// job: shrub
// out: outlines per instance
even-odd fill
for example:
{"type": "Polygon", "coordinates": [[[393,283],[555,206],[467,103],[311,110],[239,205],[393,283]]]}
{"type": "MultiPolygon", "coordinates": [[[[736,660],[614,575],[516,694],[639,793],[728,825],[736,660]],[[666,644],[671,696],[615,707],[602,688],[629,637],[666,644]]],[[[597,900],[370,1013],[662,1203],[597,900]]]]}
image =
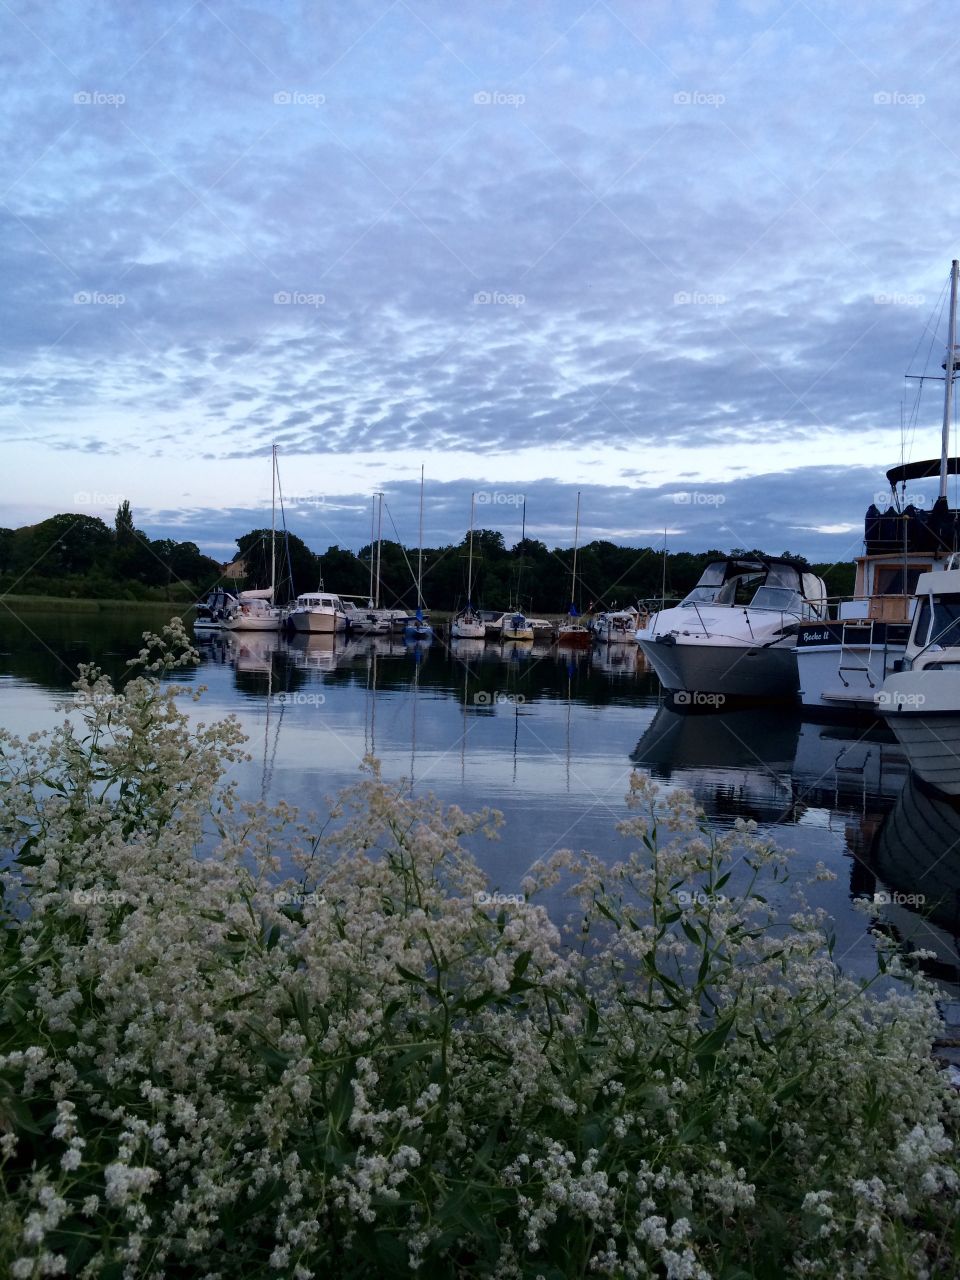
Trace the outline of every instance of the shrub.
{"type": "Polygon", "coordinates": [[[933,991],[892,953],[884,982],[852,983],[833,961],[824,920],[804,907],[781,919],[786,860],[745,825],[718,836],[686,796],[664,796],[636,776],[623,833],[633,848],[618,866],[564,854],[532,869],[522,895],[496,895],[461,841],[497,825],[497,815],[441,808],[383,780],[373,760],[318,836],[286,808],[242,805],[222,773],[243,755],[237,722],[189,725],[171,669],[194,656],[178,623],[142,651],[143,672],[116,692],[95,667],[84,669],[69,716],[50,736],[0,740],[0,824],[11,851],[4,877],[0,1022],[0,1266],[4,1275],[151,1276],[431,1276],[908,1277],[956,1275],[957,1104],[929,1055],[938,1024],[933,991]],[[578,906],[566,941],[536,896],[562,889],[578,906]]]}

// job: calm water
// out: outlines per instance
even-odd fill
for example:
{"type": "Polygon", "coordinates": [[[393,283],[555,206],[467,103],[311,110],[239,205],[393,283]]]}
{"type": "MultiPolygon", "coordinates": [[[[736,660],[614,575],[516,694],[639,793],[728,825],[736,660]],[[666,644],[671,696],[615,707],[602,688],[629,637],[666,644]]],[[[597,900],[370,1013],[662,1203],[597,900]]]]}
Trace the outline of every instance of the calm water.
{"type": "MultiPolygon", "coordinates": [[[[649,773],[666,787],[690,789],[717,826],[752,817],[790,851],[796,877],[803,879],[821,859],[838,880],[810,887],[809,898],[828,909],[836,922],[837,954],[854,973],[871,968],[872,938],[850,898],[885,892],[884,920],[889,927],[941,957],[930,969],[955,990],[960,922],[960,812],[910,778],[899,749],[881,730],[816,725],[783,708],[695,714],[672,711],[632,646],[563,655],[547,648],[505,650],[473,640],[416,647],[385,638],[344,640],[230,635],[201,643],[202,663],[183,680],[208,686],[202,703],[190,712],[207,720],[229,712],[241,719],[254,760],[239,771],[244,793],[324,813],[328,796],[356,781],[366,752],[380,758],[385,776],[469,810],[488,805],[502,810],[506,823],[500,841],[473,846],[496,887],[515,892],[532,861],[558,848],[571,847],[614,859],[627,847],[613,828],[627,813],[624,798],[633,767],[649,773]],[[922,916],[895,896],[919,894],[926,899],[922,916]]],[[[54,702],[70,692],[79,662],[95,661],[114,677],[122,674],[145,626],[158,624],[139,614],[59,617],[33,613],[0,621],[0,712],[4,726],[22,734],[57,722],[54,702]]]]}

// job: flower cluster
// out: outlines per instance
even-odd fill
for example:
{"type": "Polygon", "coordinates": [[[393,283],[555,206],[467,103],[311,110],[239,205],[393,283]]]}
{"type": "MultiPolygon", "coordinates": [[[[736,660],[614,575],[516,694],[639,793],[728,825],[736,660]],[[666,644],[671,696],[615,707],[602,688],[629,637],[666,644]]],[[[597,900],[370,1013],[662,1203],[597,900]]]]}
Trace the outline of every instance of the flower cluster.
{"type": "Polygon", "coordinates": [[[191,657],[188,638],[175,626],[145,642],[141,672],[117,695],[96,668],[85,669],[62,726],[24,742],[0,735],[0,831],[6,845],[0,914],[0,1275],[321,1277],[338,1275],[708,1277],[727,1275],[952,1277],[959,1107],[929,1052],[939,1027],[933,991],[891,952],[873,984],[849,980],[831,956],[825,921],[798,901],[784,908],[787,861],[747,824],[719,837],[689,799],[634,778],[623,834],[631,849],[618,865],[565,853],[535,867],[507,911],[462,842],[498,826],[497,814],[445,810],[384,780],[373,760],[363,781],[343,794],[322,837],[285,808],[243,805],[221,777],[244,748],[235,722],[189,726],[171,670],[191,657]],[[576,908],[563,932],[536,898],[561,885],[576,908]]]}

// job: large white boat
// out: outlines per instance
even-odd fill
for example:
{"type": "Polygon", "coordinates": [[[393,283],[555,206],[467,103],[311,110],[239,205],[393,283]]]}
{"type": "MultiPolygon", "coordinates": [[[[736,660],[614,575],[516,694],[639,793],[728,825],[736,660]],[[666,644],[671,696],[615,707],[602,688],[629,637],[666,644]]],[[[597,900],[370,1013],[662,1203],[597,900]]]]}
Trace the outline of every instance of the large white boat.
{"type": "Polygon", "coordinates": [[[804,566],[790,560],[746,557],[709,562],[694,589],[675,607],[654,612],[634,636],[665,689],[675,693],[744,697],[793,697],[799,687],[794,649],[798,624],[809,619],[826,619],[826,584],[804,566]]]}
{"type": "Polygon", "coordinates": [[[316,593],[302,593],[286,613],[286,619],[295,631],[313,634],[335,634],[347,630],[347,613],[338,595],[324,591],[321,583],[316,593]]]}
{"type": "Polygon", "coordinates": [[[943,420],[940,458],[895,466],[886,473],[892,492],[884,510],[872,504],[865,513],[864,554],[858,558],[854,598],[839,603],[837,619],[802,624],[798,630],[796,651],[801,703],[816,712],[847,713],[863,708],[873,713],[876,692],[904,658],[915,606],[914,596],[921,575],[941,572],[958,544],[958,513],[947,502],[947,476],[958,473],[958,459],[949,457],[954,384],[957,365],[956,330],[958,263],[953,261],[950,276],[951,288],[947,349],[943,362],[944,378],[921,375],[920,389],[927,380],[944,382],[943,420]],[[922,495],[906,491],[906,484],[940,477],[939,498],[928,508],[922,495]]]}
{"type": "Polygon", "coordinates": [[[917,605],[901,668],[888,675],[876,695],[876,709],[892,728],[913,769],[922,779],[949,795],[960,795],[960,554],[950,557],[944,570],[920,575],[916,592],[917,605]]]}

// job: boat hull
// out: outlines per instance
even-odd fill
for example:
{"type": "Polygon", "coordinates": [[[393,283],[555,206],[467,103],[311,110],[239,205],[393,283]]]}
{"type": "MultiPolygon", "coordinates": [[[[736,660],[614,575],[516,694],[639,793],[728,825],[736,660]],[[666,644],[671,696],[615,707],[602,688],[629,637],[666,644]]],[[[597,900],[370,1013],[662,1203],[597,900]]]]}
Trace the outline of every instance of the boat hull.
{"type": "Polygon", "coordinates": [[[455,619],[451,625],[451,639],[484,639],[486,635],[486,628],[484,622],[468,622],[455,619]]]}
{"type": "Polygon", "coordinates": [[[911,768],[926,782],[949,795],[960,795],[960,670],[928,669],[921,667],[910,671],[897,672],[888,677],[876,698],[878,712],[893,731],[903,749],[911,768]]]}
{"type": "Polygon", "coordinates": [[[793,645],[786,641],[770,647],[751,647],[744,645],[687,644],[680,642],[673,644],[637,638],[640,650],[653,668],[665,689],[677,693],[722,695],[732,697],[795,698],[798,687],[797,667],[793,645]]]}
{"type": "Polygon", "coordinates": [[[241,616],[227,620],[223,624],[223,630],[231,632],[278,632],[281,628],[281,621],[279,617],[247,616],[241,616]]]}
{"type": "Polygon", "coordinates": [[[875,711],[877,692],[896,662],[903,657],[909,632],[909,624],[862,623],[856,624],[831,621],[825,623],[805,624],[798,629],[796,652],[800,701],[810,711],[839,712],[875,711]]]}
{"type": "Polygon", "coordinates": [[[558,647],[583,650],[590,649],[593,639],[591,632],[585,629],[566,630],[562,628],[558,632],[557,641],[558,647]]]}
{"type": "Polygon", "coordinates": [[[344,631],[346,627],[346,619],[332,612],[326,613],[303,611],[290,614],[289,619],[292,625],[297,632],[309,634],[333,634],[344,631]]]}

